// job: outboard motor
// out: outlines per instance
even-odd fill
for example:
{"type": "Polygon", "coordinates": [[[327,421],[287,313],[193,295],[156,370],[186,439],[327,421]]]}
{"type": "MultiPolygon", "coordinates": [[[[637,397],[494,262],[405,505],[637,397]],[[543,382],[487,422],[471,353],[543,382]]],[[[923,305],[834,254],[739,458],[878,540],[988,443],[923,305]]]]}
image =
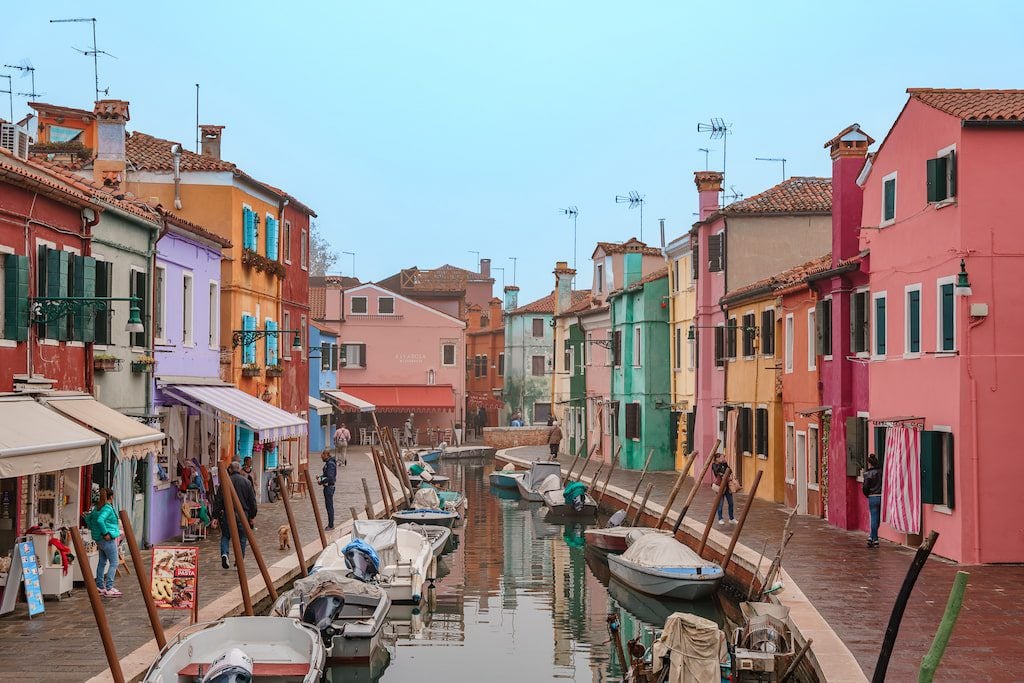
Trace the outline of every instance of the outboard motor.
{"type": "Polygon", "coordinates": [[[612,514],[608,520],[605,528],[611,528],[621,526],[625,520],[626,516],[626,510],[619,510],[612,514]]]}
{"type": "Polygon", "coordinates": [[[328,583],[319,585],[309,596],[309,601],[302,613],[301,622],[314,626],[320,633],[325,646],[330,646],[330,641],[340,632],[332,626],[334,622],[345,606],[345,598],[343,590],[335,584],[328,583]]]}
{"type": "Polygon", "coordinates": [[[374,581],[379,572],[379,559],[373,547],[359,539],[355,539],[345,546],[342,552],[345,558],[345,562],[347,567],[357,579],[366,582],[374,581]]]}
{"type": "Polygon", "coordinates": [[[246,653],[237,648],[232,648],[214,660],[205,676],[201,679],[201,683],[251,683],[253,679],[253,661],[246,653]]]}

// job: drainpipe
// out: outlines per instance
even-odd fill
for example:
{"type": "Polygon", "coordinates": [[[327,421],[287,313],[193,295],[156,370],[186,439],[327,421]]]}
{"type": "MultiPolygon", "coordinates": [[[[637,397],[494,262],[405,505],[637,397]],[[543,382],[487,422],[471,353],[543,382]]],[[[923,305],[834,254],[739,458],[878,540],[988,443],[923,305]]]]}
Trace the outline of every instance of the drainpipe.
{"type": "MultiPolygon", "coordinates": [[[[82,213],[82,219],[83,225],[82,229],[83,247],[83,252],[87,252],[91,255],[91,229],[99,222],[101,213],[100,209],[95,206],[89,210],[92,210],[92,218],[86,218],[84,209],[82,213]]],[[[86,389],[88,393],[92,394],[94,389],[94,372],[93,363],[94,349],[93,345],[88,345],[84,362],[85,368],[86,389]]],[[[31,352],[29,352],[29,374],[31,377],[31,352]]],[[[26,232],[26,242],[28,242],[28,237],[26,232]]],[[[37,296],[42,295],[38,291],[37,296]]]]}
{"type": "Polygon", "coordinates": [[[182,210],[182,203],[180,197],[180,185],[181,181],[180,174],[181,146],[178,144],[173,144],[171,150],[173,161],[174,189],[174,200],[173,205],[176,210],[182,210]]]}
{"type": "MultiPolygon", "coordinates": [[[[278,252],[275,259],[283,264],[282,238],[284,234],[284,217],[285,209],[290,202],[286,197],[279,201],[278,214],[278,252]]],[[[276,320],[279,330],[283,321],[284,296],[283,289],[283,278],[278,277],[277,299],[278,305],[276,320]]],[[[285,348],[290,355],[291,343],[286,338],[282,344],[282,338],[279,332],[278,336],[278,362],[282,363],[281,358],[285,348]]],[[[278,406],[283,408],[283,388],[287,382],[278,380],[278,406]]],[[[303,358],[308,358],[308,349],[304,348],[300,356],[300,363],[303,358]]],[[[299,317],[296,329],[301,329],[301,315],[299,317]]],[[[305,330],[300,330],[300,338],[305,339],[305,330]]],[[[307,394],[308,392],[308,374],[307,376],[307,394]]]]}
{"type": "MultiPolygon", "coordinates": [[[[147,262],[147,289],[149,293],[150,305],[146,307],[148,317],[150,321],[146,331],[146,343],[151,355],[155,360],[155,338],[153,310],[156,302],[155,279],[155,269],[156,247],[157,241],[166,231],[166,219],[158,212],[156,224],[148,230],[146,258],[147,262]]],[[[149,547],[152,498],[153,487],[150,483],[144,491],[144,515],[142,535],[144,547],[149,547]]],[[[144,414],[148,416],[152,413],[155,375],[151,374],[145,379],[144,388],[144,414]]],[[[148,465],[149,480],[151,481],[156,462],[155,456],[151,456],[148,465]]],[[[180,208],[180,202],[176,196],[175,207],[180,208]]],[[[176,195],[177,193],[177,178],[176,180],[176,195]]]]}

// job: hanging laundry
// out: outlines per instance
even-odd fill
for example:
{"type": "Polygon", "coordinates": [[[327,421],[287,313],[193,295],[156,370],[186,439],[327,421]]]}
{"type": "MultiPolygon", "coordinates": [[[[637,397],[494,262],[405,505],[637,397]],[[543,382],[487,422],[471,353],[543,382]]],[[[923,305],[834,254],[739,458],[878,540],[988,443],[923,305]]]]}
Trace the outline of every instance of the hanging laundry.
{"type": "Polygon", "coordinates": [[[887,430],[883,468],[882,520],[895,530],[910,534],[919,534],[921,529],[921,492],[920,431],[901,425],[894,425],[887,430]]]}

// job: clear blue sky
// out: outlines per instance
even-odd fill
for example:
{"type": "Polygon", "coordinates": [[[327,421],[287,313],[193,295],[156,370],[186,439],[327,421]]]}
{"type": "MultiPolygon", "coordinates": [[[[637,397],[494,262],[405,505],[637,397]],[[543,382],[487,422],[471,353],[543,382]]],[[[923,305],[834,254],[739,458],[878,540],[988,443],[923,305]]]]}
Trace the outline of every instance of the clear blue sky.
{"type": "MultiPolygon", "coordinates": [[[[590,280],[589,256],[596,240],[623,240],[639,232],[639,214],[614,203],[614,196],[634,189],[646,195],[644,238],[657,245],[657,218],[666,218],[670,240],[692,223],[697,201],[691,172],[705,167],[700,147],[712,147],[710,168],[721,169],[722,144],[696,132],[696,124],[717,115],[730,124],[726,183],[748,197],[781,180],[781,168],[753,157],[786,157],[788,175],[828,175],[831,166],[821,144],[852,121],[881,141],[905,101],[905,87],[1021,87],[1023,3],[777,2],[597,2],[593,1],[407,2],[83,3],[12,4],[0,44],[0,64],[32,60],[42,101],[88,108],[93,98],[92,61],[70,49],[90,46],[89,24],[51,25],[47,19],[96,16],[100,47],[118,58],[100,58],[100,86],[131,103],[131,128],[190,144],[194,141],[194,83],[202,83],[201,122],[226,125],[223,155],[254,175],[284,188],[318,210],[320,227],[338,251],[356,251],[356,276],[378,279],[406,266],[432,267],[445,262],[473,268],[477,250],[512,277],[510,256],[517,256],[521,302],[549,292],[555,260],[572,260],[572,224],[556,210],[578,205],[581,282],[590,280]]],[[[350,275],[352,258],[343,255],[336,269],[350,275]]],[[[14,81],[16,91],[28,91],[28,79],[14,81]]],[[[0,95],[0,116],[7,117],[6,95],[0,95]]],[[[15,98],[16,114],[24,111],[25,98],[15,98]]]]}

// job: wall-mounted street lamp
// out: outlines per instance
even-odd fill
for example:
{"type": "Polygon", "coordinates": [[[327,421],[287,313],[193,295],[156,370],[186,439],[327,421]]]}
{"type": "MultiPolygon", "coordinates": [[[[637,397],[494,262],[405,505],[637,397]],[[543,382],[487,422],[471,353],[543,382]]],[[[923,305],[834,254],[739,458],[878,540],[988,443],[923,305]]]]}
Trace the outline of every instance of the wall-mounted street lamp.
{"type": "Polygon", "coordinates": [[[964,296],[968,296],[972,295],[972,290],[967,273],[964,259],[961,259],[960,266],[960,271],[957,276],[955,288],[957,294],[964,296]]]}
{"type": "Polygon", "coordinates": [[[94,311],[105,311],[110,307],[110,303],[116,301],[130,301],[129,318],[124,330],[131,333],[140,333],[146,331],[141,319],[141,313],[139,305],[143,300],[139,297],[37,297],[31,299],[30,308],[33,321],[39,323],[49,323],[68,315],[80,315],[87,310],[94,311]]]}
{"type": "Polygon", "coordinates": [[[292,347],[293,350],[301,350],[302,346],[302,342],[300,332],[296,330],[263,330],[234,330],[232,338],[232,347],[236,348],[241,345],[248,345],[256,342],[257,340],[271,336],[277,336],[283,334],[295,334],[292,347]]]}

